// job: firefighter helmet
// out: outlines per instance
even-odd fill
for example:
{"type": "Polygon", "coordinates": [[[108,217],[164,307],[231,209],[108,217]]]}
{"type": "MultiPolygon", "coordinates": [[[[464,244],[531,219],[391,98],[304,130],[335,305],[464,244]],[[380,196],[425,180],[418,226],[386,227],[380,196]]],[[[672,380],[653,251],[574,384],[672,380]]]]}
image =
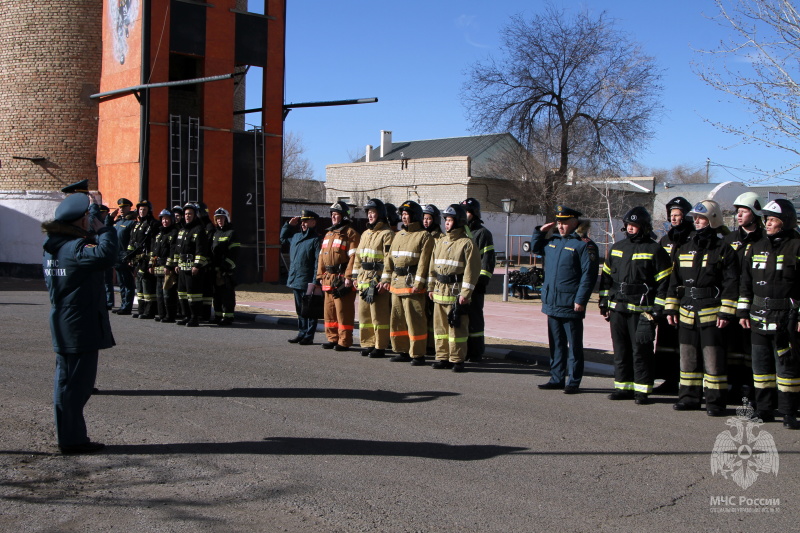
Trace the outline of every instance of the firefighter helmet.
{"type": "Polygon", "coordinates": [[[377,216],[379,220],[387,220],[386,207],[382,200],[375,198],[371,198],[363,207],[364,211],[367,212],[371,209],[373,209],[377,212],[377,216]]]}
{"type": "Polygon", "coordinates": [[[466,211],[461,204],[450,204],[442,213],[443,218],[452,218],[454,221],[454,227],[461,227],[467,224],[467,216],[466,211]]]}
{"type": "Polygon", "coordinates": [[[704,200],[697,203],[689,213],[694,217],[698,217],[699,216],[708,219],[711,228],[715,229],[721,226],[723,222],[722,216],[722,212],[718,203],[713,200],[704,200]]]}
{"type": "Polygon", "coordinates": [[[761,209],[765,222],[769,216],[780,218],[784,225],[784,229],[791,229],[797,226],[797,215],[795,207],[789,200],[781,198],[771,201],[761,209]]]}
{"type": "Polygon", "coordinates": [[[761,196],[755,192],[749,191],[751,192],[746,192],[738,196],[733,203],[733,206],[737,208],[744,207],[749,209],[758,217],[762,216],[762,208],[765,202],[761,196]]]}
{"type": "Polygon", "coordinates": [[[409,215],[410,222],[422,222],[422,218],[423,212],[422,208],[416,201],[407,200],[400,206],[399,211],[402,215],[402,212],[407,212],[409,215]]]}

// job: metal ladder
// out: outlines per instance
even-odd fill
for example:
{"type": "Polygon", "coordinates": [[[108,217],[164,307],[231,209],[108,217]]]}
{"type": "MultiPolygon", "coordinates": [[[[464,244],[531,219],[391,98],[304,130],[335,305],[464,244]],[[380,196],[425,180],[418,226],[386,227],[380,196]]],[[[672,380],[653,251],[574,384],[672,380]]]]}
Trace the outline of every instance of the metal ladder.
{"type": "Polygon", "coordinates": [[[182,175],[182,155],[181,134],[182,128],[180,115],[171,115],[169,124],[170,130],[170,193],[169,197],[170,201],[170,207],[176,205],[183,206],[186,202],[185,198],[181,194],[183,190],[182,175]]]}
{"type": "Polygon", "coordinates": [[[200,201],[199,186],[199,159],[200,155],[199,142],[199,123],[200,119],[197,117],[189,117],[188,136],[188,155],[187,184],[187,193],[188,197],[187,201],[196,203],[200,201]]]}
{"type": "Polygon", "coordinates": [[[253,127],[254,151],[254,162],[255,194],[254,202],[255,206],[257,262],[257,266],[258,270],[263,272],[265,268],[266,244],[266,227],[264,211],[265,207],[265,186],[263,177],[264,169],[264,136],[262,128],[258,127],[253,127]]]}

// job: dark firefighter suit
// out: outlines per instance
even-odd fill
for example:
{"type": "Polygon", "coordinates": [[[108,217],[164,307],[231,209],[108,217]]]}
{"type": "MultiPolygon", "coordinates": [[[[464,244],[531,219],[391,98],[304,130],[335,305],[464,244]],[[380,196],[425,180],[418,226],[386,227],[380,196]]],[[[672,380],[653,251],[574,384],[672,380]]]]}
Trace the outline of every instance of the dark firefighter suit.
{"type": "Polygon", "coordinates": [[[602,271],[600,290],[600,311],[609,310],[615,369],[615,390],[634,393],[647,394],[652,393],[654,348],[652,340],[648,342],[636,342],[636,334],[640,319],[647,319],[641,313],[660,314],[663,309],[672,266],[669,256],[663,247],[649,237],[649,231],[642,231],[616,243],[610,249],[602,271]]]}
{"type": "Polygon", "coordinates": [[[756,410],[759,414],[773,411],[776,407],[785,415],[795,415],[800,398],[800,336],[796,330],[798,307],[800,303],[800,235],[794,230],[785,230],[774,236],[767,236],[752,245],[750,256],[746,260],[742,270],[737,315],[741,318],[750,318],[751,329],[753,377],[755,389],[756,410]]]}
{"type": "Polygon", "coordinates": [[[689,241],[679,248],[667,295],[665,313],[677,316],[679,323],[680,365],[679,403],[691,408],[699,408],[704,394],[708,408],[725,409],[727,402],[727,367],[723,329],[717,327],[717,319],[735,320],[738,291],[738,279],[739,265],[736,253],[710,226],[693,233],[689,241]]]}
{"type": "MultiPolygon", "coordinates": [[[[752,348],[750,330],[742,328],[737,319],[725,329],[725,335],[727,350],[728,378],[732,392],[744,394],[743,387],[747,387],[750,396],[752,396],[753,380],[751,353],[752,348]]],[[[740,268],[739,276],[750,256],[753,244],[766,237],[763,229],[759,224],[754,231],[748,233],[743,228],[738,228],[724,237],[724,241],[736,252],[740,268]]],[[[732,397],[737,403],[742,398],[732,397]]]]}

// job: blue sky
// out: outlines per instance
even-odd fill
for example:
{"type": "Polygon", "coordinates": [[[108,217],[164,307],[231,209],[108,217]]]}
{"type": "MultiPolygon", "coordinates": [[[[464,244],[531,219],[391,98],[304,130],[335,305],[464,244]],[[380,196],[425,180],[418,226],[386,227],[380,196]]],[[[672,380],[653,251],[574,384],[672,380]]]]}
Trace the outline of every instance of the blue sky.
{"type": "MultiPolygon", "coordinates": [[[[366,144],[378,145],[380,129],[392,130],[395,141],[403,141],[473,135],[459,96],[468,66],[490,55],[498,56],[499,32],[513,14],[531,15],[544,11],[544,2],[516,0],[440,0],[389,2],[353,0],[345,2],[288,0],[286,58],[286,103],[293,103],[368,97],[379,97],[377,104],[291,110],[285,122],[285,130],[300,135],[317,179],[325,179],[325,165],[349,162],[351,155],[362,154],[366,144]]],[[[715,22],[706,18],[717,14],[711,0],[678,0],[671,2],[612,0],[582,2],[563,0],[553,4],[573,11],[586,8],[593,12],[604,11],[664,69],[663,115],[655,126],[656,136],[636,160],[647,167],[671,168],[681,164],[693,169],[706,169],[706,158],[711,159],[711,182],[734,180],[752,183],[763,175],[752,169],[775,170],[793,161],[788,152],[748,145],[708,124],[705,119],[748,123],[747,110],[704,84],[691,70],[691,62],[706,60],[693,49],[713,48],[725,35],[715,22]]],[[[768,183],[781,184],[800,181],[799,172],[768,183]]],[[[261,0],[250,0],[251,12],[263,10],[261,0]]],[[[248,96],[258,96],[256,84],[248,80],[248,96]]],[[[248,100],[248,107],[258,106],[258,100],[248,100]]]]}

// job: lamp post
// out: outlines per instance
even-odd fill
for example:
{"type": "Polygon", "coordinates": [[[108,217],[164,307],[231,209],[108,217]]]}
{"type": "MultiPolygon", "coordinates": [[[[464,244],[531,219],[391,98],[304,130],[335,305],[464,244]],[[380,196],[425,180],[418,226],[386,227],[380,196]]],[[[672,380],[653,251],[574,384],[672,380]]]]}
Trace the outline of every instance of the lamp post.
{"type": "Polygon", "coordinates": [[[510,216],[514,210],[516,199],[501,199],[503,210],[507,216],[506,230],[505,263],[505,269],[502,301],[507,303],[508,299],[509,268],[510,256],[510,234],[509,236],[510,228],[510,216]]]}

